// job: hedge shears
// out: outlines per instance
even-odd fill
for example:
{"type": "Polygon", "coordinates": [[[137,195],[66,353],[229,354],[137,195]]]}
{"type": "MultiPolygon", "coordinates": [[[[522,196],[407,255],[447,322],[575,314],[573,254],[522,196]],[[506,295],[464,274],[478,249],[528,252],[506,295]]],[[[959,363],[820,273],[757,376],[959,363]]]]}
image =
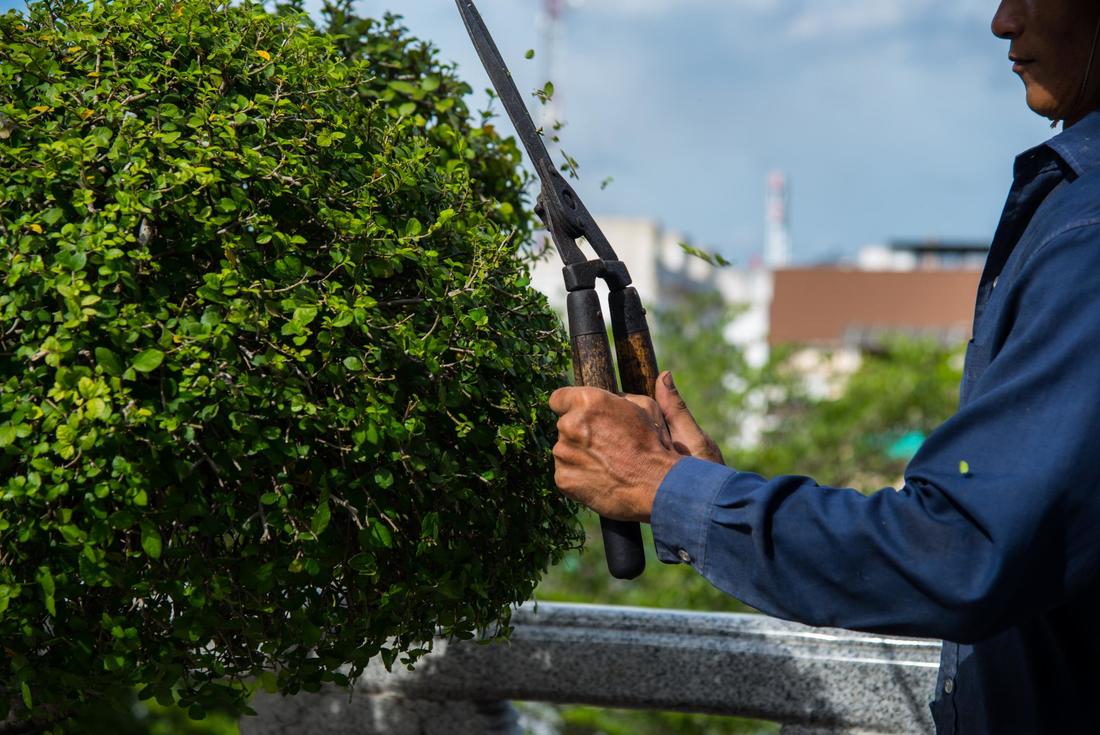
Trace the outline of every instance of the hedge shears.
{"type": "MultiPolygon", "coordinates": [[[[595,285],[600,278],[609,286],[609,306],[622,391],[653,398],[659,372],[644,308],[627,270],[581,200],[555,166],[502,57],[472,0],[455,0],[484,67],[543,185],[534,210],[549,232],[564,265],[563,272],[567,293],[567,310],[575,380],[578,386],[590,386],[614,392],[618,390],[603,313],[595,285]],[[590,260],[576,243],[583,237],[599,257],[590,260]]],[[[645,561],[640,524],[600,518],[609,572],[618,579],[634,579],[644,571],[645,561]]]]}

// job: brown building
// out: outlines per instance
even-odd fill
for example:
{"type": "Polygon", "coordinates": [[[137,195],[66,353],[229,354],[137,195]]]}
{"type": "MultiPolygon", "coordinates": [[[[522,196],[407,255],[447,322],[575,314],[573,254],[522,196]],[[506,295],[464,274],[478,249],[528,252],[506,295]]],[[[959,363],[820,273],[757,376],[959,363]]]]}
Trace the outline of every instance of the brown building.
{"type": "Polygon", "coordinates": [[[969,338],[980,271],[973,269],[921,269],[905,271],[870,271],[835,268],[778,270],[774,275],[774,292],[770,310],[770,345],[794,343],[824,347],[866,347],[888,333],[902,333],[929,337],[949,343],[961,342],[969,338]]]}

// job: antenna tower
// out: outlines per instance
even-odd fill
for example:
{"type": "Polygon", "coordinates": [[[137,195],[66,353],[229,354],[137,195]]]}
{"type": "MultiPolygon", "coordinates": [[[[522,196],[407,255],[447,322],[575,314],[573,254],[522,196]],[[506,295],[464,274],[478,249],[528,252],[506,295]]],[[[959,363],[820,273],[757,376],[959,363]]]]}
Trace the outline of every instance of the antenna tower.
{"type": "Polygon", "coordinates": [[[791,256],[791,239],[789,225],[789,192],[787,176],[782,170],[774,170],[768,176],[766,203],[765,254],[765,266],[772,270],[789,267],[791,256]]]}

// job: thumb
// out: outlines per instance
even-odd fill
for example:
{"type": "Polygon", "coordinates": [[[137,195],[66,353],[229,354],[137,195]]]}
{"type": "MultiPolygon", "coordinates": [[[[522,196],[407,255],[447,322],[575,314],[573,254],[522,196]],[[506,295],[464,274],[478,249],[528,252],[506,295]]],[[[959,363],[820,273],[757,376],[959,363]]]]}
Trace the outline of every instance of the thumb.
{"type": "Polygon", "coordinates": [[[656,389],[656,400],[666,420],[675,448],[679,451],[693,456],[711,459],[716,455],[720,456],[712,440],[699,426],[677,389],[670,372],[664,372],[658,379],[656,389]]]}

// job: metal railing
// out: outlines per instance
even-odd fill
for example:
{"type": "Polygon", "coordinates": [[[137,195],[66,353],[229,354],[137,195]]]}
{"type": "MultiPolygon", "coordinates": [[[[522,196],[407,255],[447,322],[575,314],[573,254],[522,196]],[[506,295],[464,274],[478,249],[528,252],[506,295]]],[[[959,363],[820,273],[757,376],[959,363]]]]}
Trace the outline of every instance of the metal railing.
{"type": "Polygon", "coordinates": [[[415,671],[370,668],[351,695],[339,689],[289,698],[265,695],[253,701],[259,716],[241,721],[241,735],[329,734],[452,735],[522,732],[510,700],[733,715],[782,723],[784,735],[931,733],[933,728],[927,704],[934,690],[940,643],[932,641],[869,635],[831,629],[817,629],[756,615],[718,614],[583,605],[529,604],[516,611],[511,641],[491,644],[438,642],[434,652],[418,664],[415,671]]]}

